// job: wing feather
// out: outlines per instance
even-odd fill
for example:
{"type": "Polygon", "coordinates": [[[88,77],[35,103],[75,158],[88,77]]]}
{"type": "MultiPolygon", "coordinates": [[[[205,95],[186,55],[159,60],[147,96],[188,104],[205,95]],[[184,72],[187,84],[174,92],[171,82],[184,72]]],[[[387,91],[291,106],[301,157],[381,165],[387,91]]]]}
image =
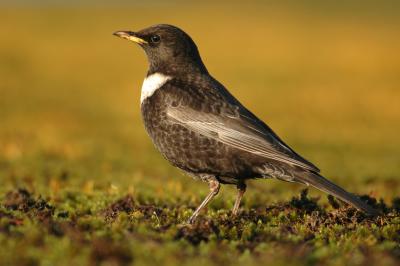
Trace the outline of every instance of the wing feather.
{"type": "Polygon", "coordinates": [[[318,172],[319,169],[295,153],[272,134],[259,127],[253,120],[245,116],[222,115],[218,115],[211,113],[207,113],[195,110],[187,106],[178,106],[176,107],[169,107],[167,111],[167,115],[181,125],[204,136],[215,139],[223,143],[244,151],[271,159],[300,167],[309,170],[318,172]]]}

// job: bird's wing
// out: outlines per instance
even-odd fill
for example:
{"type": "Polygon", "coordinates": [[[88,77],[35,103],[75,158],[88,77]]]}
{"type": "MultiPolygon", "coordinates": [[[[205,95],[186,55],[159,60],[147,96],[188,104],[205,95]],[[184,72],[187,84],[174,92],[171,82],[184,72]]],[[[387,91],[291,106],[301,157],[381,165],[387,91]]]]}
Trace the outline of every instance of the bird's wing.
{"type": "MultiPolygon", "coordinates": [[[[270,159],[297,166],[307,170],[318,172],[319,169],[296,153],[280,140],[268,127],[240,105],[227,105],[224,101],[225,107],[216,113],[211,111],[205,112],[201,110],[197,110],[187,105],[169,106],[167,110],[167,115],[182,126],[207,137],[215,139],[227,145],[270,159]]],[[[213,110],[210,106],[207,110],[213,110]]]]}

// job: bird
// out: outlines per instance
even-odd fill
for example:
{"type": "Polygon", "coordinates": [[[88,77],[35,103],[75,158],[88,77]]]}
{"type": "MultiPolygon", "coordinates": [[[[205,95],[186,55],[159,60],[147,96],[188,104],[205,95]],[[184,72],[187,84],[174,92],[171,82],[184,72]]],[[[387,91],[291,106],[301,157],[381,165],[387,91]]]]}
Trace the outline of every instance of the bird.
{"type": "Polygon", "coordinates": [[[232,216],[237,216],[242,198],[246,190],[246,181],[250,179],[268,179],[272,178],[284,181],[295,182],[310,186],[336,197],[369,215],[375,216],[378,212],[355,195],[350,193],[327,179],[320,174],[320,169],[290,148],[271,128],[243,105],[217,80],[209,73],[200,56],[199,50],[191,37],[180,28],[167,24],[157,24],[138,31],[115,31],[114,35],[133,42],[142,47],[147,56],[149,67],[141,89],[140,106],[142,118],[146,130],[159,152],[173,165],[195,179],[207,182],[210,192],[189,218],[188,223],[193,223],[201,211],[218,193],[222,184],[235,185],[237,189],[237,194],[232,211],[232,216]]]}

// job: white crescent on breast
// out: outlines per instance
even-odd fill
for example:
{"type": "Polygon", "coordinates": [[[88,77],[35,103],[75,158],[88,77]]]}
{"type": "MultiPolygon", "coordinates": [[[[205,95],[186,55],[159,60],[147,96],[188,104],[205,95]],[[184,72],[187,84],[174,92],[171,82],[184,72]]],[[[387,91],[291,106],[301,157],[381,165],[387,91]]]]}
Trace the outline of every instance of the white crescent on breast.
{"type": "Polygon", "coordinates": [[[147,98],[152,96],[156,90],[162,87],[168,80],[172,79],[172,77],[161,73],[153,73],[144,79],[141,91],[141,104],[147,98]]]}

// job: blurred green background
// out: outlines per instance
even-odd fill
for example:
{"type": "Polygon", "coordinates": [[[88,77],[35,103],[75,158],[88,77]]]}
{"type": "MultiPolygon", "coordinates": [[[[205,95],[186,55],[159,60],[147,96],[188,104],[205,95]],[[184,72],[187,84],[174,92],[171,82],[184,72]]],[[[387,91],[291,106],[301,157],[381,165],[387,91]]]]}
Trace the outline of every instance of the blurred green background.
{"type": "MultiPolygon", "coordinates": [[[[154,24],[165,23],[179,26],[192,36],[198,46],[203,59],[211,74],[220,81],[245,105],[273,128],[291,147],[321,168],[324,175],[355,193],[368,194],[389,201],[400,192],[400,33],[400,1],[256,1],[245,4],[239,2],[133,1],[0,1],[0,199],[8,191],[23,187],[54,202],[61,202],[63,193],[72,191],[100,197],[107,195],[119,196],[132,193],[157,204],[188,202],[196,205],[207,192],[207,185],[191,179],[169,165],[155,150],[142,125],[139,100],[141,84],[147,70],[147,62],[143,51],[135,45],[112,36],[115,30],[137,30],[154,24]]],[[[253,204],[266,205],[288,199],[300,190],[302,186],[274,181],[252,181],[242,208],[249,209],[253,204]]],[[[224,187],[214,205],[229,209],[233,205],[234,187],[224,187]]],[[[324,195],[312,190],[313,195],[324,195]]]]}

